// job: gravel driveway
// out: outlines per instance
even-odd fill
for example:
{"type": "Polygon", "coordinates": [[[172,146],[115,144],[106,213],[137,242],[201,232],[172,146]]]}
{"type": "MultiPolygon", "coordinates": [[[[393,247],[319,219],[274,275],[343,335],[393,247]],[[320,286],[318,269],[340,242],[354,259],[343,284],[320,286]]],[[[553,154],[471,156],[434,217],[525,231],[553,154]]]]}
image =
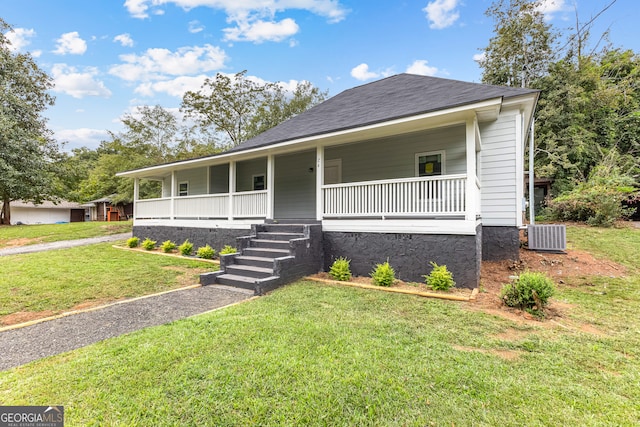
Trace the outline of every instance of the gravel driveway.
{"type": "Polygon", "coordinates": [[[110,305],[100,309],[82,312],[20,328],[0,332],[0,370],[5,370],[45,357],[76,349],[96,342],[151,326],[156,326],[226,306],[251,298],[254,292],[244,290],[211,285],[209,286],[184,289],[110,305]]]}

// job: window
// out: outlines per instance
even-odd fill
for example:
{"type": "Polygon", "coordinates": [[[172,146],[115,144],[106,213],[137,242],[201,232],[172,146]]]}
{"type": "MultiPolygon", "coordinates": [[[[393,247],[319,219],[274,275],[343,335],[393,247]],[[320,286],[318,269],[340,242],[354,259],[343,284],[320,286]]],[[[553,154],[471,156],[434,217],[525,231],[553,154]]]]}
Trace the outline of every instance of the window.
{"type": "Polygon", "coordinates": [[[180,182],[178,185],[178,196],[188,196],[188,188],[189,186],[188,181],[186,182],[180,182]]]}
{"type": "Polygon", "coordinates": [[[434,151],[436,152],[417,153],[415,157],[416,176],[420,177],[441,175],[445,173],[445,151],[434,151]]]}
{"type": "Polygon", "coordinates": [[[259,175],[253,175],[253,191],[260,191],[265,189],[265,177],[264,173],[259,175]]]}

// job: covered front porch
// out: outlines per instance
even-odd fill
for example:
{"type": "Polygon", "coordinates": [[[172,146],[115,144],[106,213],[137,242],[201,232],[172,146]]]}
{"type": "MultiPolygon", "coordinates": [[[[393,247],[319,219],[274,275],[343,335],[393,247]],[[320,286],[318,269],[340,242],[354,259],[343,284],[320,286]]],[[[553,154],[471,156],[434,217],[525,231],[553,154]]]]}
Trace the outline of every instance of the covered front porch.
{"type": "Polygon", "coordinates": [[[152,225],[197,227],[248,228],[252,224],[273,220],[300,219],[320,221],[325,231],[377,232],[439,234],[475,234],[480,212],[480,181],[477,175],[481,144],[476,117],[461,123],[457,122],[429,129],[351,142],[331,143],[316,141],[314,146],[294,151],[290,149],[238,156],[215,156],[201,162],[168,164],[159,174],[135,177],[134,192],[135,203],[134,220],[136,225],[152,225]],[[139,198],[140,180],[145,178],[162,182],[162,197],[148,199],[139,198]]]}

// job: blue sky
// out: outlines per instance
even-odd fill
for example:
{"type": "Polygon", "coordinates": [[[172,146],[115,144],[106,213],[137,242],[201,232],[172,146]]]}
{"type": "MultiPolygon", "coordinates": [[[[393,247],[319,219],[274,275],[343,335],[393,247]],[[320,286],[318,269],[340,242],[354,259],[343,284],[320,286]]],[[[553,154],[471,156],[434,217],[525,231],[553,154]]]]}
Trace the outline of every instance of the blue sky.
{"type": "MultiPolygon", "coordinates": [[[[50,126],[59,142],[67,141],[66,150],[82,146],[96,149],[101,139],[108,139],[108,131],[121,131],[120,118],[127,113],[134,113],[139,105],[157,105],[177,110],[185,90],[198,90],[204,79],[219,72],[231,74],[245,70],[256,79],[294,86],[305,79],[333,96],[346,89],[393,74],[405,72],[478,82],[482,73],[474,60],[492,36],[493,24],[484,14],[492,0],[112,0],[0,0],[0,16],[15,29],[9,36],[16,50],[31,52],[40,67],[54,78],[56,104],[47,111],[50,126]]],[[[639,0],[618,0],[596,20],[592,32],[595,39],[608,28],[612,45],[640,52],[639,0]]],[[[575,8],[582,22],[587,21],[613,0],[546,0],[545,17],[555,26],[562,29],[575,26],[575,8]]]]}

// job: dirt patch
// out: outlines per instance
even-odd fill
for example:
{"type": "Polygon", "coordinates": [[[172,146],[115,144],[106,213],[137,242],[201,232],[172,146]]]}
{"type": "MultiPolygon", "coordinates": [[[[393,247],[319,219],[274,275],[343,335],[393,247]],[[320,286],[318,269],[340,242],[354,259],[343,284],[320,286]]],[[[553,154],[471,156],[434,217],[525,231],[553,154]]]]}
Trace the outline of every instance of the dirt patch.
{"type": "Polygon", "coordinates": [[[7,326],[22,323],[28,322],[34,320],[40,319],[56,315],[59,312],[51,311],[41,311],[39,312],[18,312],[7,315],[0,318],[0,325],[7,326]]]}
{"type": "Polygon", "coordinates": [[[3,241],[0,241],[0,248],[6,249],[36,244],[42,243],[42,240],[38,238],[18,238],[20,239],[15,239],[3,241]]]}
{"type": "Polygon", "coordinates": [[[483,349],[471,347],[461,346],[452,346],[455,350],[467,352],[477,352],[485,354],[489,354],[497,356],[505,360],[514,360],[521,356],[519,355],[523,352],[512,350],[488,349],[483,349]]]}
{"type": "Polygon", "coordinates": [[[520,310],[504,306],[499,296],[500,291],[504,285],[511,282],[516,276],[525,271],[534,271],[544,273],[551,277],[558,286],[569,286],[570,278],[586,278],[590,276],[622,277],[627,274],[627,268],[612,261],[594,258],[589,252],[577,250],[568,250],[564,253],[549,253],[532,251],[522,248],[520,252],[520,261],[508,260],[491,262],[487,261],[483,262],[481,268],[481,286],[475,304],[471,308],[512,320],[521,324],[534,324],[560,325],[572,329],[599,335],[603,333],[590,325],[574,325],[568,322],[566,314],[573,308],[571,304],[564,303],[552,299],[546,308],[544,321],[520,310]],[[556,322],[547,322],[554,319],[556,322]]]}
{"type": "Polygon", "coordinates": [[[211,271],[204,268],[189,268],[177,266],[166,266],[161,269],[177,272],[181,274],[175,276],[179,286],[180,287],[190,286],[199,283],[199,275],[206,272],[211,271]]]}

